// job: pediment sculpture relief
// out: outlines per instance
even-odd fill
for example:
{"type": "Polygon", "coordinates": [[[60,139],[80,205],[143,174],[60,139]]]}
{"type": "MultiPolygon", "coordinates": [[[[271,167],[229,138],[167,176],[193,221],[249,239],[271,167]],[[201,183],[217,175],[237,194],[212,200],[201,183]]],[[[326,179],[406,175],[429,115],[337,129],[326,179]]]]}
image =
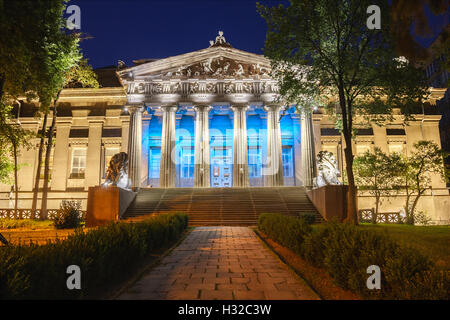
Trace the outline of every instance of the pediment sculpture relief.
{"type": "Polygon", "coordinates": [[[262,66],[259,64],[251,64],[237,61],[229,58],[221,57],[212,58],[187,66],[181,67],[174,71],[170,71],[163,75],[170,77],[184,77],[191,78],[207,76],[214,77],[225,77],[227,76],[237,78],[256,76],[263,76],[268,77],[270,72],[269,68],[262,66]]]}

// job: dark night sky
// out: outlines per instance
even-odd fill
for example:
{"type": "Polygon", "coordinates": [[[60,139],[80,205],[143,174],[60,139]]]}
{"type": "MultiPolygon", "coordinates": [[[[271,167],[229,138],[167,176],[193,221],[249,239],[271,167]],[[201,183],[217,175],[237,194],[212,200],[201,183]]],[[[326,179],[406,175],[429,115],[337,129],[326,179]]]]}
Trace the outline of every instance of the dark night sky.
{"type": "MultiPolygon", "coordinates": [[[[73,0],[68,4],[77,4],[81,10],[81,31],[95,38],[84,40],[81,45],[85,56],[95,68],[117,64],[117,60],[123,60],[128,65],[132,65],[132,59],[151,58],[161,58],[203,49],[209,46],[209,40],[215,39],[218,30],[223,30],[225,38],[236,48],[247,51],[261,54],[264,44],[266,29],[265,22],[256,11],[256,0],[228,0],[224,1],[214,0],[127,0],[73,0]]],[[[426,39],[419,39],[423,46],[428,46],[441,29],[448,21],[448,16],[434,17],[430,14],[435,35],[426,39]]],[[[281,2],[274,0],[261,0],[263,4],[275,5],[281,2]]]]}

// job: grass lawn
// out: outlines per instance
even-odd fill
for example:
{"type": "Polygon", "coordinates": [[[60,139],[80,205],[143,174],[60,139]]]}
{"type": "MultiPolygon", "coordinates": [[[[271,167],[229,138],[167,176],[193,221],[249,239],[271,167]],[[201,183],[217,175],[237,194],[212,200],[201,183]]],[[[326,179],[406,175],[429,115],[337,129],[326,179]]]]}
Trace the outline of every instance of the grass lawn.
{"type": "Polygon", "coordinates": [[[53,228],[54,230],[53,221],[51,220],[44,220],[22,219],[15,219],[4,218],[0,219],[0,230],[3,229],[9,229],[28,228],[32,230],[39,229],[46,229],[53,228]]]}
{"type": "Polygon", "coordinates": [[[392,238],[402,243],[415,248],[425,255],[429,256],[439,268],[450,270],[450,226],[422,226],[400,225],[394,224],[390,225],[384,224],[375,225],[369,224],[361,224],[360,227],[364,229],[387,233],[392,238]]]}

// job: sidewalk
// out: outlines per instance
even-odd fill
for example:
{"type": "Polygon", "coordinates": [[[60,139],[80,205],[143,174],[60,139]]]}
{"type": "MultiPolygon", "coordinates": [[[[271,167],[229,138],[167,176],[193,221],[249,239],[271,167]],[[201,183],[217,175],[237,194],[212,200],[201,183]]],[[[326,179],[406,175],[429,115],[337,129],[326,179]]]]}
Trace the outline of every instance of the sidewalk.
{"type": "Polygon", "coordinates": [[[244,300],[261,299],[277,300],[320,299],[306,283],[291,271],[260,242],[252,230],[246,227],[198,227],[191,232],[184,241],[167,256],[163,260],[161,264],[153,269],[124,292],[118,299],[167,299],[172,300],[185,299],[220,300],[231,299],[244,300]]]}

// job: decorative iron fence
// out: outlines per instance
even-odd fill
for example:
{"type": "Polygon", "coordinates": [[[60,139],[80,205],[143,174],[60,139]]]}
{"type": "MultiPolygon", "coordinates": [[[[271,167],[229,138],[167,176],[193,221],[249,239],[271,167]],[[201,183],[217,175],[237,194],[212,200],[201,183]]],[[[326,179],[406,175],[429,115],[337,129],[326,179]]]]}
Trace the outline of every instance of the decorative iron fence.
{"type": "MultiPolygon", "coordinates": [[[[0,219],[2,218],[17,219],[39,219],[40,217],[40,210],[36,210],[35,214],[33,216],[33,213],[31,209],[17,209],[17,213],[14,209],[0,209],[0,219]]],[[[58,210],[56,209],[48,209],[47,212],[48,219],[53,219],[55,216],[58,210]]],[[[83,217],[85,215],[85,211],[80,211],[80,213],[83,217]]]]}
{"type": "MultiPolygon", "coordinates": [[[[402,218],[399,212],[381,212],[377,214],[376,223],[393,224],[397,224],[402,223],[402,218]]],[[[363,209],[359,210],[359,221],[365,223],[370,223],[374,220],[372,220],[373,216],[375,213],[373,209],[363,209]]]]}

